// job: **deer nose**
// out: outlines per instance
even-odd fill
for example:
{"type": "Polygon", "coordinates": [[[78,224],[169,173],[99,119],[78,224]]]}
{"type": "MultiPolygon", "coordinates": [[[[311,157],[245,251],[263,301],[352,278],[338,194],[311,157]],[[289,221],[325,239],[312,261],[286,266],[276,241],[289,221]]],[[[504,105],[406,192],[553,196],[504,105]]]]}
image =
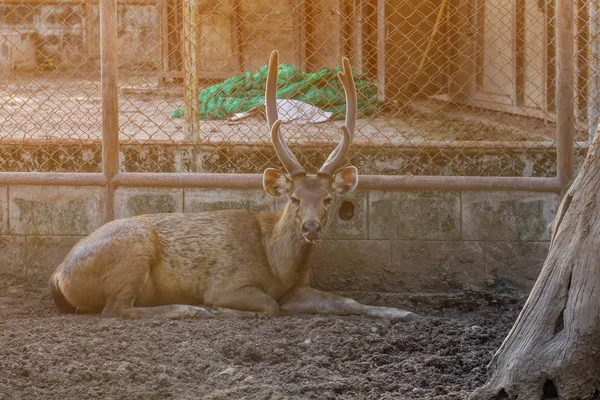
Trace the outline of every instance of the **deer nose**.
{"type": "Polygon", "coordinates": [[[310,220],[303,223],[302,228],[302,234],[307,240],[311,241],[319,239],[322,233],[322,229],[321,225],[318,221],[314,220],[310,220]]]}

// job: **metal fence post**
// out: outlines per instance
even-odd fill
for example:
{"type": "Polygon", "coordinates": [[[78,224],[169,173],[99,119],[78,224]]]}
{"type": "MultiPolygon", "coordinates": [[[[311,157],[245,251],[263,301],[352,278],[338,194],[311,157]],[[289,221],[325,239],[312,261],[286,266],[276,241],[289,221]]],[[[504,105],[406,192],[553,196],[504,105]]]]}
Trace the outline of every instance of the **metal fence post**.
{"type": "Polygon", "coordinates": [[[386,27],[386,15],[385,10],[386,4],[386,0],[378,0],[377,7],[377,28],[378,32],[377,37],[377,88],[378,90],[377,97],[379,101],[386,101],[385,95],[386,51],[386,34],[387,36],[386,27]]]}
{"type": "Polygon", "coordinates": [[[596,16],[600,10],[600,6],[595,2],[590,2],[588,12],[588,17],[590,33],[589,36],[592,40],[590,51],[590,59],[592,60],[591,75],[591,100],[588,107],[588,130],[589,134],[588,141],[592,142],[596,133],[598,125],[598,118],[600,114],[600,76],[597,72],[600,65],[597,60],[600,60],[600,41],[596,38],[600,38],[600,24],[598,21],[596,16]]]}
{"type": "Polygon", "coordinates": [[[575,83],[574,52],[574,7],[573,0],[557,0],[556,11],[557,65],[556,79],[557,81],[556,104],[557,134],[557,175],[564,191],[571,182],[574,176],[574,150],[575,120],[574,87],[575,83]]]}
{"type": "Polygon", "coordinates": [[[114,186],[113,179],[119,169],[119,158],[118,81],[117,5],[116,0],[100,0],[100,9],[101,60],[102,112],[102,152],[103,172],[107,180],[105,206],[105,223],[114,219],[114,186]]]}
{"type": "Polygon", "coordinates": [[[185,132],[186,140],[193,143],[197,142],[199,138],[199,101],[198,96],[200,91],[199,84],[199,0],[183,0],[183,61],[184,83],[184,110],[185,132]]]}

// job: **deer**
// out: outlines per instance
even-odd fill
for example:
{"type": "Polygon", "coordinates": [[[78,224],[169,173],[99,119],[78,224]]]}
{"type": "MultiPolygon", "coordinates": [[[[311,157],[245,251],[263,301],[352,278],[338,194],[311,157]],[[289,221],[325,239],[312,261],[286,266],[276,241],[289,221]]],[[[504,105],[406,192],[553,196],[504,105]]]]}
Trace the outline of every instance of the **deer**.
{"type": "Polygon", "coordinates": [[[140,318],[210,318],[220,316],[255,317],[302,314],[364,315],[376,318],[407,320],[419,318],[419,314],[395,308],[365,305],[349,298],[310,287],[311,258],[314,248],[320,241],[328,218],[328,208],[334,195],[344,195],[355,189],[358,183],[358,169],[352,165],[340,169],[354,136],[357,108],[357,95],[350,64],[347,58],[343,58],[343,70],[337,74],[344,87],[346,99],[346,117],[341,140],[316,174],[307,174],[282,137],[276,102],[278,69],[278,53],[275,49],[269,58],[265,97],[266,118],[275,151],[287,173],[270,167],[264,171],[262,183],[265,191],[273,197],[289,196],[283,209],[276,212],[254,212],[243,210],[225,210],[189,213],[150,214],[114,220],[100,227],[75,245],[50,277],[50,291],[60,313],[93,313],[108,317],[135,319],[140,318]]]}

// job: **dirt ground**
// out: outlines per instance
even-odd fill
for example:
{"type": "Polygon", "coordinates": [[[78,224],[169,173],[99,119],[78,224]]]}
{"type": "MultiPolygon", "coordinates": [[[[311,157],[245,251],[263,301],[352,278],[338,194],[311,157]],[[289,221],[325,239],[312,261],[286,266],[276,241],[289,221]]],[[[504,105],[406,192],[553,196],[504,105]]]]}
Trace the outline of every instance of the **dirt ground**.
{"type": "Polygon", "coordinates": [[[501,301],[479,298],[438,300],[363,294],[354,297],[367,303],[402,307],[421,313],[425,318],[412,322],[383,321],[362,317],[334,317],[310,316],[255,319],[171,320],[141,320],[129,321],[92,316],[58,315],[45,289],[14,287],[9,282],[0,280],[0,399],[216,399],[466,399],[471,391],[484,382],[487,363],[509,330],[521,306],[521,301],[501,301]]]}
{"type": "MultiPolygon", "coordinates": [[[[98,140],[101,135],[101,87],[98,73],[89,76],[44,74],[16,74],[0,90],[0,140],[46,140],[89,141],[98,140]]],[[[538,119],[462,106],[432,100],[411,103],[407,112],[387,112],[370,119],[357,120],[356,145],[380,146],[419,145],[423,141],[429,143],[455,141],[519,141],[554,142],[555,125],[538,119]]],[[[170,113],[183,105],[183,89],[181,85],[159,87],[154,73],[138,76],[125,73],[120,76],[119,110],[120,136],[121,143],[184,143],[184,120],[169,117],[170,113]]],[[[257,145],[269,142],[265,120],[253,118],[233,125],[225,121],[200,121],[201,142],[205,144],[234,144],[257,145]]],[[[328,123],[298,126],[291,124],[286,127],[286,137],[296,144],[311,144],[331,141],[339,136],[343,121],[333,121],[328,123]]]]}

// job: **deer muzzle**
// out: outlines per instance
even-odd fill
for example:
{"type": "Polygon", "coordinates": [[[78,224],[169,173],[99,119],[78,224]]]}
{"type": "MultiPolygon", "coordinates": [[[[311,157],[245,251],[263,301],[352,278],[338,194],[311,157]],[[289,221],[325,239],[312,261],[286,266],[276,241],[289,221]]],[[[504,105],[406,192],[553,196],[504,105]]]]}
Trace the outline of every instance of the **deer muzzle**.
{"type": "Polygon", "coordinates": [[[319,221],[314,220],[310,220],[303,223],[302,228],[302,234],[305,240],[311,243],[317,243],[320,239],[322,232],[322,226],[319,221]]]}

